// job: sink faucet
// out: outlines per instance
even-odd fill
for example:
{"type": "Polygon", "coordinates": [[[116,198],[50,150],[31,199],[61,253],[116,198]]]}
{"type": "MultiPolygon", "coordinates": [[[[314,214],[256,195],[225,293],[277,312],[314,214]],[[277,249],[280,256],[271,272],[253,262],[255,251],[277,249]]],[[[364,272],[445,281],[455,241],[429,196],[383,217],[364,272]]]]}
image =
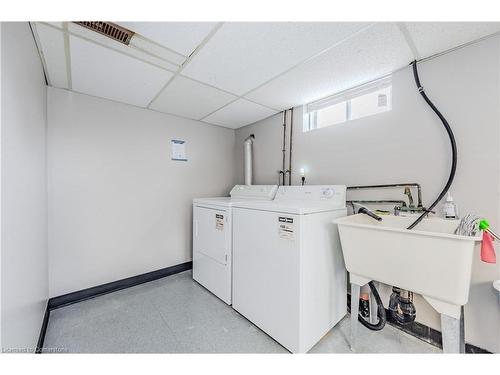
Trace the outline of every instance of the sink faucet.
{"type": "Polygon", "coordinates": [[[353,186],[346,187],[349,190],[359,190],[364,189],[369,190],[391,188],[395,188],[404,187],[404,193],[408,198],[409,204],[407,205],[402,201],[385,200],[369,201],[365,200],[356,202],[375,203],[373,204],[382,203],[398,203],[394,208],[394,214],[398,216],[401,212],[414,213],[421,213],[429,210],[423,207],[422,201],[421,188],[420,184],[416,183],[398,183],[394,184],[370,185],[353,186]],[[417,204],[415,205],[411,189],[416,187],[417,193],[417,204]]]}
{"type": "Polygon", "coordinates": [[[364,214],[365,214],[378,221],[382,221],[382,217],[381,217],[377,215],[366,207],[362,205],[355,203],[353,203],[353,209],[355,214],[359,213],[364,214]]]}
{"type": "Polygon", "coordinates": [[[404,194],[408,196],[409,203],[409,207],[412,208],[414,207],[414,203],[410,187],[408,186],[406,186],[404,190],[404,194]]]}

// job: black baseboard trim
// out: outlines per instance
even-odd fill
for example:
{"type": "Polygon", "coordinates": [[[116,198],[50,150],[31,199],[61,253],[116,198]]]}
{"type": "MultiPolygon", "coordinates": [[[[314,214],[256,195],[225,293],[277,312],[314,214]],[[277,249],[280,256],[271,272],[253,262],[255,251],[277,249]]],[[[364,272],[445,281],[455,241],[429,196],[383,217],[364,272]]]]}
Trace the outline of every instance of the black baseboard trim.
{"type": "Polygon", "coordinates": [[[152,281],[181,272],[186,271],[192,268],[192,262],[187,262],[181,264],[146,273],[112,282],[89,288],[74,292],[51,298],[48,302],[49,310],[52,310],[99,296],[152,281]]]}
{"type": "MultiPolygon", "coordinates": [[[[432,345],[442,349],[442,336],[441,332],[423,324],[415,321],[411,323],[406,325],[402,325],[393,319],[389,312],[386,308],[387,322],[388,324],[396,328],[401,330],[406,333],[432,345]]],[[[470,354],[493,354],[486,350],[469,343],[465,343],[465,353],[470,354]]],[[[348,308],[349,313],[350,311],[350,294],[348,294],[347,300],[348,308]]]]}
{"type": "Polygon", "coordinates": [[[42,353],[43,346],[51,311],[59,308],[100,296],[142,284],[192,269],[192,261],[161,269],[127,278],[104,284],[74,292],[51,298],[48,300],[46,309],[42,323],[40,334],[35,353],[42,353]]]}
{"type": "Polygon", "coordinates": [[[35,351],[36,355],[42,353],[42,350],[44,342],[48,324],[49,319],[50,315],[50,311],[47,303],[44,315],[40,332],[39,337],[35,351]]]}
{"type": "MultiPolygon", "coordinates": [[[[435,329],[415,321],[407,325],[402,325],[393,319],[390,315],[388,309],[386,309],[388,320],[388,324],[401,330],[413,336],[434,346],[438,347],[442,349],[442,336],[441,332],[435,329]]],[[[465,343],[465,353],[472,354],[491,354],[491,352],[481,348],[469,343],[465,343]]]]}

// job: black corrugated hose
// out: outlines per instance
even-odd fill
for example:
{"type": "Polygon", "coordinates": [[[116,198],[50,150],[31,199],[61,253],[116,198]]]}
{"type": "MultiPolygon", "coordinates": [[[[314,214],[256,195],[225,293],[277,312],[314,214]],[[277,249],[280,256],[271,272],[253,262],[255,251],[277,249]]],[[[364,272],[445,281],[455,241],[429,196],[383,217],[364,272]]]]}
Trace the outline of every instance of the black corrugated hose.
{"type": "Polygon", "coordinates": [[[428,211],[432,211],[435,207],[442,199],[446,194],[451,186],[455,175],[457,164],[457,150],[455,138],[452,130],[446,119],[427,96],[420,82],[417,67],[417,62],[416,60],[411,63],[413,70],[414,79],[419,92],[424,99],[441,121],[446,130],[450,140],[452,152],[452,163],[449,177],[445,186],[439,195],[426,211],[421,214],[407,229],[412,230],[428,213],[428,211]]]}
{"type": "Polygon", "coordinates": [[[377,304],[378,323],[372,324],[366,321],[362,316],[358,314],[358,321],[368,328],[372,330],[378,331],[383,329],[385,325],[387,320],[386,316],[386,312],[380,297],[376,288],[372,280],[368,284],[374,297],[377,304]]]}

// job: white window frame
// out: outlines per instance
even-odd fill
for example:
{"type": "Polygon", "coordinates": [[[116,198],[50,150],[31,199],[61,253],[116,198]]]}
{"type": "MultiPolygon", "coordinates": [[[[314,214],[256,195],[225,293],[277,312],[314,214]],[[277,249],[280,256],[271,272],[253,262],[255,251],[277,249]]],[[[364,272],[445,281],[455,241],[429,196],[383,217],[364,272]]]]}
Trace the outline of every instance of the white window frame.
{"type": "MultiPolygon", "coordinates": [[[[381,79],[349,89],[322,99],[309,103],[304,106],[304,113],[303,132],[319,129],[317,126],[317,111],[341,103],[346,102],[346,120],[337,124],[343,123],[351,121],[351,100],[356,98],[388,87],[392,87],[392,76],[388,76],[381,79]]],[[[392,110],[392,88],[391,90],[391,99],[388,103],[388,111],[392,110]]],[[[380,113],[375,113],[372,115],[376,115],[380,113]]]]}

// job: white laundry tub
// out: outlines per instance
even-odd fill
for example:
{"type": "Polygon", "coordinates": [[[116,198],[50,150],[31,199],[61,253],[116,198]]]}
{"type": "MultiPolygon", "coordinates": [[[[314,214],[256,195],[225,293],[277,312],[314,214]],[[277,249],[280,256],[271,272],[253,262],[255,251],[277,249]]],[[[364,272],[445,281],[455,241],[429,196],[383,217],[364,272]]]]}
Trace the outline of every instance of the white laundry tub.
{"type": "Polygon", "coordinates": [[[358,214],[335,220],[338,227],[346,267],[350,274],[350,282],[359,285],[363,285],[372,280],[395,286],[421,294],[438,312],[458,319],[460,315],[460,307],[466,304],[469,296],[472,262],[475,244],[482,239],[479,234],[475,237],[463,236],[452,234],[460,222],[456,220],[447,220],[439,218],[426,218],[412,230],[405,229],[416,219],[412,217],[383,216],[383,220],[379,222],[363,214],[358,214]]]}

